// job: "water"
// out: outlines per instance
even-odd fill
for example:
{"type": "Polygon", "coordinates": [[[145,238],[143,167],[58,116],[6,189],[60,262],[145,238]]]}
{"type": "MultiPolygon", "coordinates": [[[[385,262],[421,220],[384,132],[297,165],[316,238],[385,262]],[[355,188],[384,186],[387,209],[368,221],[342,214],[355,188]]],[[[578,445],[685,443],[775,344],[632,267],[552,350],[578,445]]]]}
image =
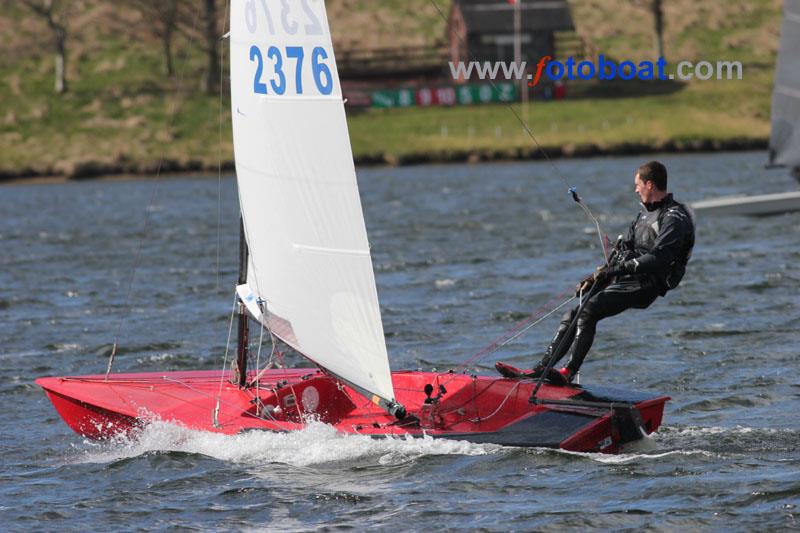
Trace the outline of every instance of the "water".
{"type": "MultiPolygon", "coordinates": [[[[766,218],[699,219],[696,251],[683,286],[645,311],[631,311],[601,322],[596,343],[583,369],[583,381],[671,394],[662,430],[638,450],[616,457],[427,440],[374,441],[360,436],[342,436],[319,424],[291,436],[255,433],[231,437],[198,433],[161,423],[147,427],[138,438],[98,444],[81,439],[64,425],[32,378],[39,376],[101,372],[118,330],[117,371],[219,369],[224,349],[237,265],[237,207],[233,179],[172,178],[159,180],[89,182],[0,188],[0,393],[3,408],[0,519],[3,530],[304,530],[348,528],[529,530],[551,528],[738,530],[800,528],[800,379],[800,271],[800,213],[766,218]],[[128,297],[132,267],[137,273],[128,297]]],[[[566,185],[545,162],[359,170],[359,178],[393,368],[444,369],[464,361],[518,321],[568,290],[600,261],[599,244],[590,223],[565,193],[566,185]]],[[[777,192],[795,187],[782,171],[763,171],[764,153],[665,156],[677,198],[690,201],[724,194],[777,192]]],[[[633,193],[633,171],[645,157],[558,161],[557,166],[598,214],[611,237],[623,231],[638,207],[633,193]]],[[[554,316],[493,356],[477,361],[476,371],[489,374],[496,358],[524,366],[540,355],[557,323],[554,316]]]]}

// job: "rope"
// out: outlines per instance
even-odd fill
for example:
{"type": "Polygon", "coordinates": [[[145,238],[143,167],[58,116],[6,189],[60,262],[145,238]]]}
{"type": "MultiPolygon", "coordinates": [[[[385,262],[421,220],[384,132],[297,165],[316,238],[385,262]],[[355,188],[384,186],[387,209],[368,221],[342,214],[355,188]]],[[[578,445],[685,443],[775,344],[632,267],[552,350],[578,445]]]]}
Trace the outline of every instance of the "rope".
{"type": "MultiPolygon", "coordinates": [[[[455,368],[460,372],[469,364],[493,353],[514,340],[549,317],[577,298],[573,295],[543,315],[534,320],[538,314],[551,306],[553,302],[562,299],[569,292],[564,292],[540,308],[524,320],[520,321],[512,328],[502,335],[497,338],[486,347],[470,357],[463,363],[455,368]]],[[[482,420],[486,420],[494,416],[502,407],[519,384],[519,381],[509,392],[492,414],[486,417],[469,420],[475,422],[482,420]]],[[[444,379],[443,385],[447,385],[455,379],[454,373],[447,373],[445,374],[439,374],[436,379],[444,379]]],[[[489,387],[480,393],[482,394],[487,391],[489,387]]]]}
{"type": "MultiPolygon", "coordinates": [[[[255,383],[258,390],[258,383],[261,377],[270,369],[274,366],[274,359],[273,359],[276,354],[276,344],[275,339],[270,329],[268,327],[267,330],[269,332],[272,345],[272,348],[269,360],[263,369],[259,371],[253,380],[251,380],[251,384],[255,383]]],[[[279,358],[282,359],[282,356],[279,355],[279,358]]],[[[256,367],[258,370],[258,362],[256,367]]],[[[282,365],[284,368],[285,370],[285,365],[282,365]]],[[[260,346],[259,348],[259,354],[260,352],[260,346]]]]}
{"type": "MultiPolygon", "coordinates": [[[[258,348],[256,356],[256,363],[255,368],[257,372],[260,366],[260,361],[261,351],[263,346],[264,326],[262,322],[260,322],[260,327],[258,348]]],[[[255,380],[256,391],[256,395],[258,398],[259,388],[259,384],[258,380],[255,380]]],[[[251,385],[253,382],[251,380],[251,385]]]]}
{"type": "MultiPolygon", "coordinates": [[[[545,314],[535,319],[540,311],[538,310],[527,318],[517,324],[513,328],[497,338],[485,348],[474,354],[457,368],[462,369],[471,363],[493,353],[519,337],[574,300],[576,296],[572,296],[545,314]]],[[[578,196],[576,187],[570,185],[566,178],[540,143],[530,127],[513,106],[508,104],[508,108],[544,157],[557,176],[569,187],[568,191],[595,226],[597,230],[605,260],[608,262],[608,254],[599,220],[594,215],[588,205],[578,196]]],[[[219,107],[220,111],[219,130],[220,143],[218,167],[218,237],[217,264],[219,277],[220,219],[221,213],[221,155],[222,121],[222,89],[220,84],[219,107]]],[[[257,393],[259,380],[271,365],[275,350],[275,343],[271,328],[265,328],[269,331],[272,342],[272,351],[269,362],[265,368],[259,371],[255,378],[250,384],[255,383],[257,393]]],[[[264,323],[260,322],[261,327],[256,362],[256,369],[260,368],[260,358],[263,341],[264,323]]],[[[444,22],[448,20],[435,0],[429,0],[444,22]]],[[[494,415],[500,410],[517,386],[515,385],[498,407],[488,418],[494,415]]],[[[233,318],[232,314],[224,361],[223,372],[226,364],[233,318]]],[[[460,35],[453,33],[466,49],[466,44],[460,35]]],[[[242,214],[245,235],[247,235],[247,222],[242,214]]],[[[258,281],[257,277],[253,271],[253,280],[258,288],[258,281]]],[[[295,394],[298,412],[300,412],[299,400],[295,394]]],[[[568,293],[563,293],[553,300],[560,299],[568,293]]],[[[488,80],[492,87],[496,88],[494,81],[488,80]]],[[[226,21],[228,16],[228,4],[226,4],[226,21]]],[[[217,411],[219,407],[219,395],[217,401],[217,411]]],[[[291,383],[290,388],[294,395],[294,390],[291,383]]],[[[221,395],[222,381],[221,377],[220,390],[221,395]]],[[[544,307],[549,307],[551,302],[544,307]]],[[[474,59],[470,53],[470,59],[474,59]]]]}
{"type": "Polygon", "coordinates": [[[593,214],[586,204],[585,204],[580,196],[578,196],[576,187],[571,187],[568,192],[570,193],[574,201],[580,206],[595,225],[598,236],[600,240],[601,248],[603,252],[605,263],[609,265],[608,244],[608,238],[603,232],[599,221],[593,214]]]}
{"type": "Polygon", "coordinates": [[[577,325],[578,319],[583,309],[590,299],[600,290],[599,283],[594,283],[584,301],[582,297],[582,302],[576,310],[574,315],[564,335],[561,339],[558,344],[553,350],[549,360],[535,386],[530,398],[535,399],[537,394],[548,374],[551,368],[553,368],[559,358],[557,358],[552,354],[557,354],[561,352],[565,344],[570,337],[572,331],[577,325]]]}
{"type": "Polygon", "coordinates": [[[471,422],[478,423],[489,419],[496,415],[507,401],[515,390],[518,388],[522,381],[517,381],[514,385],[509,391],[501,402],[496,409],[492,413],[485,417],[479,417],[468,420],[471,422]]]}
{"type": "Polygon", "coordinates": [[[234,295],[234,299],[229,324],[229,329],[228,331],[222,369],[220,376],[219,387],[216,404],[212,416],[215,427],[218,427],[218,422],[217,417],[219,410],[221,393],[224,380],[224,375],[227,364],[230,342],[232,334],[232,327],[238,300],[238,295],[234,295]]]}
{"type": "Polygon", "coordinates": [[[564,297],[569,292],[564,292],[537,310],[525,319],[519,322],[509,330],[494,340],[484,348],[471,356],[456,368],[456,371],[460,371],[473,362],[494,353],[501,348],[519,337],[527,331],[537,325],[575,299],[573,295],[545,314],[536,318],[535,317],[548,308],[556,301],[564,297]]]}

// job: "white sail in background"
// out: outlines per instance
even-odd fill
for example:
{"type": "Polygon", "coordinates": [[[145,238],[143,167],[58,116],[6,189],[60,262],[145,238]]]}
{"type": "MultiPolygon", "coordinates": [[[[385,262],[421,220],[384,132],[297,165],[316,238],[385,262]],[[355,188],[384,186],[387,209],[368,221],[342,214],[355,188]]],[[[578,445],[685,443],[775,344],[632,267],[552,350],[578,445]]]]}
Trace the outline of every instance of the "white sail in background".
{"type": "Polygon", "coordinates": [[[800,167],[800,0],[784,0],[784,7],[772,102],[772,125],[770,141],[770,163],[790,167],[800,167]]]}
{"type": "Polygon", "coordinates": [[[255,295],[266,302],[265,324],[279,337],[307,357],[343,379],[391,402],[394,396],[373,271],[329,27],[323,0],[233,0],[231,7],[231,98],[234,145],[240,204],[250,255],[248,286],[255,295]]]}

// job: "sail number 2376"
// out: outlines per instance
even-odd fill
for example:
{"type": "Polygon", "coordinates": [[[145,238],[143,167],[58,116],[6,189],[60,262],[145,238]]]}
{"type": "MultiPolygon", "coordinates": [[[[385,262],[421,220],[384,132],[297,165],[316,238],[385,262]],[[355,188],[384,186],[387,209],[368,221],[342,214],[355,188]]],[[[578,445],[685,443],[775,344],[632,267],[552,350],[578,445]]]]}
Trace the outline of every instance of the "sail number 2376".
{"type": "MultiPolygon", "coordinates": [[[[294,92],[289,94],[303,94],[303,69],[307,54],[303,46],[288,46],[283,49],[271,45],[266,52],[266,58],[272,62],[273,74],[268,80],[264,79],[264,55],[261,48],[253,44],[249,51],[249,58],[251,62],[255,62],[255,71],[253,83],[253,91],[258,94],[267,94],[284,95],[290,89],[287,74],[291,75],[291,69],[286,69],[290,59],[294,62],[294,92]]],[[[333,78],[330,68],[324,61],[328,59],[329,55],[323,47],[314,47],[311,52],[309,61],[313,79],[319,93],[323,95],[330,95],[333,90],[333,78]]]]}

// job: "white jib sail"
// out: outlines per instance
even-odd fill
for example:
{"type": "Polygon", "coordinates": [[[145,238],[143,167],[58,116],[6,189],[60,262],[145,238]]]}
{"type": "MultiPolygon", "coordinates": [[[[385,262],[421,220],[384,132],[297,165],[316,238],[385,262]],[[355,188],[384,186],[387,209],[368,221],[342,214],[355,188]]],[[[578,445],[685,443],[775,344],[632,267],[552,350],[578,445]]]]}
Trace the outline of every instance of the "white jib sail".
{"type": "Polygon", "coordinates": [[[347,381],[391,402],[394,396],[373,271],[328,22],[323,0],[233,0],[231,7],[231,98],[234,145],[240,204],[250,256],[248,283],[250,290],[267,304],[263,322],[279,337],[308,358],[347,381]]]}

